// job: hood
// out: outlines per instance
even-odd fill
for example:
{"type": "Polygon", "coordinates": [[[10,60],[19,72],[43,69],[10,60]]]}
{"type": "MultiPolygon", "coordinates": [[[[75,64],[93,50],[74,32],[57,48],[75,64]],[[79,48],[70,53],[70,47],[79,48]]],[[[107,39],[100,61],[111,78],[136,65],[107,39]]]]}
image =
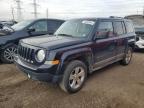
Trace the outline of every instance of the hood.
{"type": "Polygon", "coordinates": [[[21,40],[22,43],[25,43],[33,46],[45,48],[49,50],[61,48],[66,47],[73,45],[82,44],[80,43],[86,42],[86,39],[80,38],[65,37],[63,36],[51,36],[45,35],[47,36],[38,36],[40,37],[29,38],[21,40]]]}

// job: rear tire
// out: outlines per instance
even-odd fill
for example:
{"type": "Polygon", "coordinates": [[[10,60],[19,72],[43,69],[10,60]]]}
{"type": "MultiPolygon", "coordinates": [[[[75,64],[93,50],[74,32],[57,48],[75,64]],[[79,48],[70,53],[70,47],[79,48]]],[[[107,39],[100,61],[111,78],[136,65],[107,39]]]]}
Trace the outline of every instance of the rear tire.
{"type": "Polygon", "coordinates": [[[1,53],[0,58],[3,63],[8,63],[9,64],[14,62],[14,56],[17,52],[17,46],[13,44],[11,45],[10,45],[3,49],[1,53]]]}
{"type": "Polygon", "coordinates": [[[130,47],[129,46],[123,59],[124,60],[122,60],[119,62],[123,65],[126,65],[130,64],[132,58],[133,52],[132,48],[130,47]]]}
{"type": "Polygon", "coordinates": [[[70,62],[66,68],[64,72],[63,78],[61,82],[60,81],[59,85],[63,91],[64,90],[66,92],[70,93],[74,93],[77,92],[82,88],[87,77],[87,69],[86,65],[82,62],[77,60],[70,62]]]}

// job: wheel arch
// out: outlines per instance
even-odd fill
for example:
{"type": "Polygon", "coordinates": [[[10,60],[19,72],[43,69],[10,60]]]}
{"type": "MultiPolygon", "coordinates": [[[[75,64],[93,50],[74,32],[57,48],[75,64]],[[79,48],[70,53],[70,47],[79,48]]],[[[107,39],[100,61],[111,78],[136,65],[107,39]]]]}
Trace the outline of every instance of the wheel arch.
{"type": "Polygon", "coordinates": [[[90,68],[92,63],[93,57],[91,49],[87,48],[82,48],[84,49],[79,49],[67,52],[65,52],[62,56],[61,60],[61,64],[60,68],[59,68],[63,75],[63,73],[66,67],[71,61],[78,60],[83,62],[83,64],[84,62],[87,67],[89,73],[90,70],[91,72],[91,68],[90,68]]]}
{"type": "Polygon", "coordinates": [[[2,50],[8,47],[8,46],[12,46],[13,45],[18,46],[14,43],[8,43],[4,45],[1,47],[2,50]]]}

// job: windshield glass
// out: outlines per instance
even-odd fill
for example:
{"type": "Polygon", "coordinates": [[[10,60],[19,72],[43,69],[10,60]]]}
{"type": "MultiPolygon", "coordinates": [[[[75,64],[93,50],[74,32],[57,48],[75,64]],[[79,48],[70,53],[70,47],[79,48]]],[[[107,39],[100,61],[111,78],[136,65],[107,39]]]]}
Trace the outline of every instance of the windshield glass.
{"type": "Polygon", "coordinates": [[[25,20],[27,21],[23,21],[16,24],[12,26],[13,29],[17,31],[17,30],[21,30],[25,28],[27,26],[33,22],[33,20],[25,20]]]}
{"type": "Polygon", "coordinates": [[[84,20],[78,19],[80,20],[71,20],[64,23],[55,33],[55,35],[63,36],[74,37],[79,37],[77,38],[82,37],[87,37],[92,30],[93,30],[95,23],[95,21],[91,20],[84,20]]]}

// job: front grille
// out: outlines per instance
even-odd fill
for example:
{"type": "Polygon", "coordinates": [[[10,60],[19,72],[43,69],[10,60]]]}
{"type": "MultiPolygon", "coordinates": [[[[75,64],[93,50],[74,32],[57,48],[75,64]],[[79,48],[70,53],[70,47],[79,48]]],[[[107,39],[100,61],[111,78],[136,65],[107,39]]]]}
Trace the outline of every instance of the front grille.
{"type": "Polygon", "coordinates": [[[21,58],[28,62],[29,62],[33,63],[34,61],[34,56],[35,50],[34,49],[25,47],[26,46],[19,45],[18,50],[18,54],[20,57],[21,58]]]}

